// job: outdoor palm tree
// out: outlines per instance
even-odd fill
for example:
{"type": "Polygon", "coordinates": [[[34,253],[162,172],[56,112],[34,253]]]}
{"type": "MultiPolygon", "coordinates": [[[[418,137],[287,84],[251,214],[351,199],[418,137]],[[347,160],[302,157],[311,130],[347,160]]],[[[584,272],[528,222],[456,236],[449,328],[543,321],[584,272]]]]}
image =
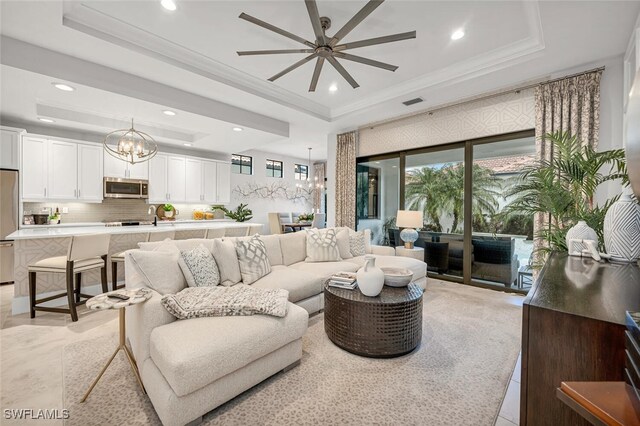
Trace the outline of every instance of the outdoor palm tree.
{"type": "Polygon", "coordinates": [[[436,231],[441,232],[442,228],[440,221],[440,216],[443,212],[446,197],[444,188],[440,185],[441,181],[441,171],[433,168],[423,167],[423,168],[412,170],[407,172],[405,188],[405,197],[408,209],[413,210],[422,210],[424,215],[431,223],[436,231]]]}

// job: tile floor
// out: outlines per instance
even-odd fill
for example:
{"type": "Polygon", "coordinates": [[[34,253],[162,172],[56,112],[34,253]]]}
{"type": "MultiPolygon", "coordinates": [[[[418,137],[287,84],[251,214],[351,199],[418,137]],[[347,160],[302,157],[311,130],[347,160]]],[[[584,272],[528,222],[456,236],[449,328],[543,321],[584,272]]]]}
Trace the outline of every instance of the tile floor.
{"type": "MultiPolygon", "coordinates": [[[[91,339],[104,335],[117,333],[118,321],[116,311],[89,311],[83,306],[79,308],[80,321],[73,323],[68,315],[54,313],[38,312],[35,319],[29,319],[29,313],[11,316],[11,300],[13,296],[13,285],[0,286],[0,363],[2,367],[0,377],[0,407],[3,411],[8,408],[35,408],[62,409],[64,400],[62,378],[63,348],[72,342],[91,339]]],[[[519,424],[520,357],[511,378],[497,421],[495,426],[511,426],[519,424]]],[[[19,424],[45,424],[62,425],[63,421],[13,421],[4,419],[0,422],[4,425],[19,424]]]]}

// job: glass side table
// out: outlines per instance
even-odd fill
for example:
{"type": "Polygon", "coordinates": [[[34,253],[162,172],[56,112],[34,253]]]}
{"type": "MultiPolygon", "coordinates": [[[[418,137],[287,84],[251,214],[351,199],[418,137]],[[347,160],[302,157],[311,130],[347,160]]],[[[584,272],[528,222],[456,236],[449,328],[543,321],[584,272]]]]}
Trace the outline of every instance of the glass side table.
{"type": "Polygon", "coordinates": [[[122,289],[101,294],[90,299],[86,303],[87,308],[94,310],[119,309],[119,345],[93,382],[83,397],[80,402],[85,402],[88,397],[119,351],[123,351],[132,368],[134,374],[143,392],[146,393],[138,371],[137,365],[132,353],[126,345],[125,314],[125,308],[132,305],[146,302],[151,296],[151,290],[144,288],[138,289],[122,289]],[[110,297],[108,296],[115,293],[128,296],[129,300],[122,300],[110,297]]]}

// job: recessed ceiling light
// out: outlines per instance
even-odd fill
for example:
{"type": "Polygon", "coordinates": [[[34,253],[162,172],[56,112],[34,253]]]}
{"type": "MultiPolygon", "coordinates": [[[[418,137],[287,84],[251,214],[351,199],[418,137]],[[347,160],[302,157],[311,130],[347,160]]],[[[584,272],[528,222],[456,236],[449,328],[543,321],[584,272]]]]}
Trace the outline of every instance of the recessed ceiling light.
{"type": "Polygon", "coordinates": [[[163,110],[163,113],[168,116],[174,116],[177,114],[173,111],[169,110],[163,110]]]}
{"type": "Polygon", "coordinates": [[[329,91],[332,92],[336,92],[338,89],[337,85],[335,83],[333,84],[329,87],[329,91]]]}
{"type": "Polygon", "coordinates": [[[463,29],[458,29],[452,33],[451,38],[453,40],[458,40],[464,37],[465,35],[465,33],[463,29]]]}
{"type": "Polygon", "coordinates": [[[185,143],[182,145],[189,147],[193,146],[193,144],[191,143],[185,143]]]}
{"type": "Polygon", "coordinates": [[[177,7],[175,1],[173,0],[161,0],[161,5],[167,10],[171,11],[175,11],[177,7]]]}
{"type": "Polygon", "coordinates": [[[238,132],[240,132],[244,129],[240,127],[233,127],[233,129],[231,130],[238,132]]]}
{"type": "Polygon", "coordinates": [[[40,117],[39,116],[38,120],[46,123],[54,123],[55,121],[53,119],[40,117]]]}
{"type": "Polygon", "coordinates": [[[70,92],[75,90],[75,88],[66,84],[60,83],[52,83],[53,86],[58,89],[64,91],[70,92]]]}

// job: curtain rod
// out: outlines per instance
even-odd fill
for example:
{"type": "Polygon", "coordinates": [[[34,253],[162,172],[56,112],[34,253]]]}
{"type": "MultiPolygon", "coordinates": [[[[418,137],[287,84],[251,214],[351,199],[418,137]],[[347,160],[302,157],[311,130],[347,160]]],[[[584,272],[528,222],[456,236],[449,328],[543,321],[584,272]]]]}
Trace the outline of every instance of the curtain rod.
{"type": "Polygon", "coordinates": [[[541,85],[563,80],[569,78],[577,77],[599,71],[605,71],[605,66],[595,68],[577,73],[572,74],[557,78],[530,84],[480,96],[453,103],[447,104],[433,108],[383,121],[377,122],[359,127],[358,130],[370,128],[371,129],[375,127],[403,120],[410,117],[426,114],[432,115],[435,112],[448,108],[468,103],[489,99],[511,93],[518,93],[521,91],[531,89],[541,85]]]}

